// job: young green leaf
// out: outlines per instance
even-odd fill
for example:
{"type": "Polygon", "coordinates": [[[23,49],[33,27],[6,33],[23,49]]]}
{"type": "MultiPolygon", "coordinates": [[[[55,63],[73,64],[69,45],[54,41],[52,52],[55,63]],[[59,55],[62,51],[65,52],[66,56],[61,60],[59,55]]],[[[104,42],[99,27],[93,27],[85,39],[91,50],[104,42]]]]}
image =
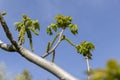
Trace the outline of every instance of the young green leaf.
{"type": "Polygon", "coordinates": [[[27,27],[33,26],[32,25],[32,21],[30,20],[31,21],[26,21],[28,22],[24,25],[27,27]]]}
{"type": "Polygon", "coordinates": [[[77,25],[73,24],[70,24],[69,27],[70,27],[70,31],[75,35],[78,34],[78,29],[77,25]]]}
{"type": "Polygon", "coordinates": [[[40,26],[38,20],[33,20],[26,16],[28,15],[24,14],[22,16],[22,21],[21,22],[17,22],[15,23],[16,31],[17,29],[19,33],[18,38],[18,43],[19,41],[21,45],[22,44],[25,42],[25,35],[27,32],[28,39],[29,37],[30,45],[30,46],[33,52],[32,41],[32,36],[31,31],[36,35],[38,35],[38,32],[35,30],[40,30],[40,26]]]}
{"type": "Polygon", "coordinates": [[[48,26],[46,30],[47,34],[52,35],[53,34],[50,26],[48,26]]]}
{"type": "Polygon", "coordinates": [[[25,36],[24,38],[25,34],[25,27],[23,25],[23,27],[20,31],[20,32],[18,36],[18,41],[22,40],[21,41],[22,45],[25,41],[25,36]]]}
{"type": "Polygon", "coordinates": [[[36,29],[40,30],[40,26],[38,20],[33,21],[33,24],[35,28],[36,29]]]}
{"type": "Polygon", "coordinates": [[[34,51],[33,46],[32,39],[32,35],[30,31],[31,30],[26,30],[27,35],[29,39],[30,45],[31,50],[34,51]]]}
{"type": "Polygon", "coordinates": [[[46,52],[48,53],[51,47],[50,48],[51,44],[49,41],[47,47],[46,52]]]}
{"type": "Polygon", "coordinates": [[[83,55],[83,56],[87,56],[89,60],[90,59],[92,58],[92,55],[90,51],[95,49],[95,46],[90,42],[85,41],[83,42],[82,42],[76,46],[76,48],[77,52],[83,55]]]}
{"type": "Polygon", "coordinates": [[[57,31],[57,27],[56,24],[51,24],[52,29],[56,32],[57,31]]]}
{"type": "Polygon", "coordinates": [[[36,27],[32,27],[31,29],[35,35],[38,35],[38,33],[35,28],[36,27]]]}

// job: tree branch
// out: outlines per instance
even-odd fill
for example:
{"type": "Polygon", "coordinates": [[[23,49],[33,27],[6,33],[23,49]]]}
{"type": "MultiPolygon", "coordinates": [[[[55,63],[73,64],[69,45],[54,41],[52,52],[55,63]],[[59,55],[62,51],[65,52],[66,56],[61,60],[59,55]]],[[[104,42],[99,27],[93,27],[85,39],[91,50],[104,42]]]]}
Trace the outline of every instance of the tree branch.
{"type": "MultiPolygon", "coordinates": [[[[0,13],[0,21],[5,33],[6,33],[7,38],[8,38],[15,47],[18,53],[31,62],[39,66],[40,67],[41,67],[51,73],[57,77],[61,80],[78,80],[78,79],[74,77],[59,67],[53,63],[50,62],[46,60],[41,57],[40,57],[34,53],[33,53],[30,51],[26,49],[19,45],[18,44],[13,38],[11,32],[10,32],[8,27],[2,15],[0,13]]],[[[51,51],[55,49],[58,45],[60,43],[60,39],[59,39],[58,43],[56,45],[51,51]]],[[[3,42],[1,40],[1,46],[3,46],[3,42]]],[[[64,30],[62,30],[61,35],[60,37],[61,37],[64,30]]],[[[5,44],[4,44],[4,45],[8,46],[5,44]]],[[[4,49],[6,48],[1,48],[4,49]]]]}
{"type": "Polygon", "coordinates": [[[87,56],[85,56],[86,63],[87,67],[87,74],[88,72],[87,80],[90,80],[90,74],[89,76],[90,72],[90,67],[89,60],[87,56]]]}
{"type": "Polygon", "coordinates": [[[6,51],[11,52],[16,52],[17,51],[13,45],[7,44],[3,42],[0,40],[0,48],[6,51]]]}
{"type": "Polygon", "coordinates": [[[22,56],[26,58],[26,59],[39,66],[51,73],[53,74],[61,80],[79,80],[68,73],[66,72],[62,69],[53,63],[46,60],[40,57],[34,53],[33,53],[26,49],[22,47],[20,48],[21,54],[22,56]]]}
{"type": "Polygon", "coordinates": [[[43,58],[45,58],[46,57],[54,51],[60,43],[61,41],[62,36],[64,31],[64,29],[62,29],[62,30],[59,34],[59,38],[57,43],[56,44],[52,49],[41,56],[43,58]]]}
{"type": "Polygon", "coordinates": [[[15,46],[16,50],[20,51],[19,50],[19,46],[17,42],[16,42],[12,36],[12,35],[4,19],[2,14],[0,12],[0,22],[2,26],[7,37],[14,46],[15,46]]]}
{"type": "MultiPolygon", "coordinates": [[[[21,55],[28,60],[33,63],[39,66],[40,67],[41,67],[49,72],[53,74],[61,80],[79,80],[77,79],[69,74],[69,73],[66,72],[62,69],[53,63],[50,62],[40,57],[34,53],[33,53],[26,49],[21,46],[20,47],[20,55],[21,55]]],[[[12,52],[10,49],[11,49],[13,48],[7,46],[11,46],[10,45],[3,43],[0,39],[0,47],[1,49],[6,50],[12,52]]],[[[14,48],[13,50],[14,53],[14,48]]]]}

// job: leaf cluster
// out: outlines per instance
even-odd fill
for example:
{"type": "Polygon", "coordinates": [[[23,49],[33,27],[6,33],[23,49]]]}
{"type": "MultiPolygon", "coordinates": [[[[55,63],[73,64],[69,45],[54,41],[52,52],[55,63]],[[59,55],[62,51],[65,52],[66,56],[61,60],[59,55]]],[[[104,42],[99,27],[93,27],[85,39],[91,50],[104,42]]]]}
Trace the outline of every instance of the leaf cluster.
{"type": "Polygon", "coordinates": [[[76,48],[77,52],[83,55],[83,56],[87,56],[89,60],[90,59],[92,58],[91,50],[94,50],[95,48],[95,47],[91,42],[85,41],[83,42],[82,42],[76,46],[76,48]]]}
{"type": "Polygon", "coordinates": [[[116,60],[109,60],[106,65],[106,68],[104,69],[98,69],[94,70],[91,72],[92,78],[92,80],[120,80],[120,66],[116,60]]]}
{"type": "Polygon", "coordinates": [[[19,32],[18,39],[18,43],[19,41],[21,45],[22,44],[25,42],[25,35],[26,33],[28,38],[29,38],[31,50],[32,48],[33,50],[32,45],[32,33],[31,33],[32,31],[35,35],[39,35],[38,34],[37,30],[40,30],[40,26],[38,20],[33,20],[26,16],[28,15],[24,14],[22,16],[22,21],[18,22],[15,23],[16,30],[19,32]]]}
{"type": "Polygon", "coordinates": [[[78,34],[78,26],[77,25],[72,23],[72,17],[68,16],[64,16],[60,14],[56,15],[58,16],[54,16],[56,17],[54,18],[56,22],[51,24],[51,25],[48,26],[46,32],[48,33],[46,34],[52,35],[53,34],[52,30],[56,32],[59,28],[65,29],[69,27],[69,28],[73,35],[74,33],[74,35],[78,34]]]}
{"type": "Polygon", "coordinates": [[[24,70],[23,72],[15,76],[15,80],[32,80],[32,77],[28,70],[24,70]]]}

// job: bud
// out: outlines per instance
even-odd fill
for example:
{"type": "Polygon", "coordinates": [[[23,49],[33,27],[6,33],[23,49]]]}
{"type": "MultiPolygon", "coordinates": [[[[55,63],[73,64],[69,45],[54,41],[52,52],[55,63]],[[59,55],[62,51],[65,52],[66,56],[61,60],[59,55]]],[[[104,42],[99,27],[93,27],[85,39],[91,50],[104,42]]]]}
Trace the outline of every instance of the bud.
{"type": "Polygon", "coordinates": [[[3,16],[7,14],[4,10],[1,14],[3,15],[3,16]]]}

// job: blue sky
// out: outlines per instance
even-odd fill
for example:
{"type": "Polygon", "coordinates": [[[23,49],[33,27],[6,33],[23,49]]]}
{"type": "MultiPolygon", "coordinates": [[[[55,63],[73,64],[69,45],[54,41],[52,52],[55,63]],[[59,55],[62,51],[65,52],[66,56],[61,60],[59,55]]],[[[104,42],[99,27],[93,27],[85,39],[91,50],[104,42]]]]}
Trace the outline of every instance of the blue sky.
{"type": "MultiPolygon", "coordinates": [[[[16,40],[17,40],[17,32],[15,31],[14,22],[22,20],[21,19],[21,14],[26,13],[30,18],[39,20],[41,27],[41,31],[38,33],[41,35],[33,37],[33,41],[36,54],[41,55],[45,52],[45,49],[47,44],[46,43],[51,40],[52,36],[50,38],[46,33],[46,27],[53,22],[54,22],[53,18],[58,14],[68,15],[73,17],[73,23],[78,25],[79,29],[79,34],[75,36],[70,33],[69,30],[66,30],[65,34],[75,43],[77,44],[83,41],[88,40],[86,41],[91,41],[96,47],[95,51],[93,53],[93,60],[90,61],[91,66],[93,69],[106,67],[105,66],[105,64],[107,60],[111,59],[115,59],[119,61],[120,61],[119,55],[120,51],[119,47],[120,43],[120,37],[118,36],[120,33],[120,1],[118,0],[33,0],[35,1],[15,0],[10,1],[8,0],[0,0],[0,13],[1,11],[5,11],[8,13],[5,17],[6,21],[8,24],[10,29],[16,40]]],[[[62,42],[58,48],[57,47],[57,51],[55,63],[73,75],[81,79],[84,79],[85,75],[84,71],[86,70],[86,64],[84,59],[81,55],[77,54],[75,49],[72,47],[66,42],[62,42]]],[[[23,69],[27,69],[31,72],[33,76],[33,80],[41,79],[50,78],[53,80],[57,79],[52,75],[46,71],[31,63],[26,60],[18,54],[14,53],[10,53],[2,50],[0,48],[0,61],[5,62],[7,69],[11,74],[11,75],[15,75],[16,73],[20,73],[23,69]]],[[[5,41],[3,42],[9,43],[9,40],[6,39],[2,28],[0,28],[0,40],[5,41]]],[[[26,39],[26,44],[22,45],[28,48],[29,50],[29,44],[26,39]]],[[[46,59],[50,59],[51,56],[50,56],[46,59]]]]}

